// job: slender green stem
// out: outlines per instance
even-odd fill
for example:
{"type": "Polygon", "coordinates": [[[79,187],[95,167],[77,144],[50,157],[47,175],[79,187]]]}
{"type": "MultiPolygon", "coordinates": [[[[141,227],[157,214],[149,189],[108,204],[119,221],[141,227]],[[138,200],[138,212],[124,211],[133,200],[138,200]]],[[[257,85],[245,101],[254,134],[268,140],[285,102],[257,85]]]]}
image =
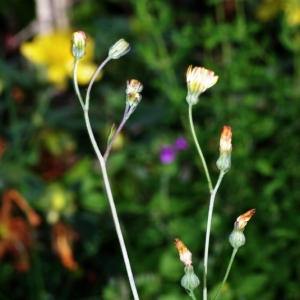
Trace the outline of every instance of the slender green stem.
{"type": "Polygon", "coordinates": [[[77,79],[77,75],[76,77],[78,66],[79,60],[77,59],[75,59],[73,73],[73,79],[75,91],[78,98],[82,107],[83,110],[85,107],[81,94],[79,90],[77,79]]]}
{"type": "Polygon", "coordinates": [[[101,64],[95,72],[92,77],[87,90],[86,97],[86,103],[85,103],[87,111],[89,108],[90,92],[93,84],[96,78],[105,65],[111,58],[109,57],[107,57],[101,64]]]}
{"type": "Polygon", "coordinates": [[[103,157],[105,162],[107,161],[107,158],[109,154],[113,144],[116,139],[118,135],[122,129],[127,120],[128,119],[124,118],[123,119],[118,128],[111,139],[108,145],[104,155],[103,157]]]}
{"type": "Polygon", "coordinates": [[[191,292],[190,290],[189,295],[193,300],[197,300],[192,290],[191,292]]]}
{"type": "Polygon", "coordinates": [[[104,157],[104,161],[106,162],[111,149],[114,142],[120,132],[128,119],[132,113],[135,109],[137,107],[129,107],[126,103],[126,105],[123,118],[118,128],[109,142],[109,143],[107,147],[106,151],[103,157],[104,157]]]}
{"type": "Polygon", "coordinates": [[[208,216],[206,232],[205,246],[204,259],[204,264],[203,283],[203,300],[207,300],[207,281],[208,263],[208,259],[209,241],[210,237],[211,223],[213,210],[215,197],[225,172],[220,172],[220,174],[216,185],[211,194],[209,206],[208,216]]]}
{"type": "Polygon", "coordinates": [[[227,268],[227,270],[222,283],[217,292],[214,298],[214,300],[218,300],[217,299],[220,293],[221,292],[224,285],[225,284],[229,274],[234,258],[238,250],[238,248],[234,248],[232,254],[229,264],[227,268]]]}
{"type": "Polygon", "coordinates": [[[88,111],[89,113],[89,96],[92,85],[95,79],[103,67],[111,58],[107,58],[99,67],[94,74],[89,85],[88,90],[86,95],[85,104],[82,100],[78,87],[76,75],[78,61],[75,60],[74,67],[74,83],[75,91],[78,97],[83,109],[84,117],[88,134],[97,157],[99,161],[102,172],[103,179],[105,188],[109,202],[112,214],[113,219],[115,226],[121,249],[125,265],[131,288],[133,294],[134,300],[139,300],[139,298],[135,284],[133,275],[123,236],[122,233],[117,213],[111,189],[108,177],[106,168],[105,161],[100,151],[98,146],[94,135],[91,126],[88,111]]]}
{"type": "Polygon", "coordinates": [[[210,177],[206,162],[202,152],[201,148],[197,139],[195,131],[194,126],[192,115],[192,105],[189,105],[189,121],[192,134],[196,147],[201,159],[204,169],[207,179],[210,193],[212,193],[213,189],[212,182],[210,178],[210,177]]]}
{"type": "Polygon", "coordinates": [[[111,189],[108,177],[104,159],[99,149],[92,130],[87,110],[84,110],[84,116],[88,133],[92,144],[95,151],[100,164],[105,187],[111,210],[113,219],[115,226],[120,245],[128,276],[132,292],[135,300],[139,300],[139,297],[136,288],[131,268],[130,263],[125,244],[120,225],[111,189]]]}

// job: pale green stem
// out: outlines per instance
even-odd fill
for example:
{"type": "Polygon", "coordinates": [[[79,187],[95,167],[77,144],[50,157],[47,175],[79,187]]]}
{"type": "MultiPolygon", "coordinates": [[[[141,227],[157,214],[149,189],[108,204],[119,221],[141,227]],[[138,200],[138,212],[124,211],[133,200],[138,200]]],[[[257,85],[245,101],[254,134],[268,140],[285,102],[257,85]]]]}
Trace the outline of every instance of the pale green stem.
{"type": "Polygon", "coordinates": [[[189,121],[192,134],[196,147],[202,162],[207,179],[210,193],[212,193],[213,189],[212,182],[210,178],[210,177],[206,162],[202,152],[201,148],[197,139],[194,127],[192,115],[192,105],[189,105],[189,121]]]}
{"type": "Polygon", "coordinates": [[[192,290],[191,292],[190,290],[189,295],[193,300],[197,300],[192,290]]]}
{"type": "Polygon", "coordinates": [[[125,109],[123,119],[120,124],[118,128],[109,142],[105,153],[103,157],[104,157],[104,161],[106,162],[111,149],[114,142],[120,132],[128,119],[133,111],[135,110],[135,107],[129,107],[127,103],[125,109]]]}
{"type": "Polygon", "coordinates": [[[95,151],[100,164],[105,187],[111,210],[113,219],[115,226],[120,245],[128,276],[131,287],[132,292],[135,300],[139,300],[139,297],[136,288],[131,268],[129,259],[126,248],[121,229],[113,197],[108,177],[104,159],[102,156],[92,131],[87,110],[84,110],[84,116],[88,133],[92,144],[95,151]]]}
{"type": "Polygon", "coordinates": [[[109,142],[109,143],[106,150],[104,156],[103,156],[105,163],[107,160],[107,158],[109,154],[113,144],[118,135],[122,129],[127,120],[125,117],[124,117],[118,128],[113,136],[109,142]]]}
{"type": "Polygon", "coordinates": [[[90,122],[88,113],[89,109],[89,95],[92,84],[95,79],[100,71],[103,67],[109,60],[108,57],[100,66],[94,74],[90,83],[88,91],[86,97],[86,101],[85,106],[82,100],[79,90],[77,81],[76,76],[78,61],[75,60],[74,69],[74,85],[76,93],[79,99],[83,109],[85,121],[89,137],[101,167],[104,184],[111,210],[113,219],[115,226],[121,249],[123,257],[129,280],[134,299],[135,300],[139,300],[139,298],[135,284],[128,255],[125,244],[120,225],[110,185],[108,177],[104,159],[100,151],[93,133],[90,122]]]}
{"type": "Polygon", "coordinates": [[[90,92],[93,84],[96,78],[105,65],[111,58],[109,57],[107,57],[98,68],[93,75],[89,84],[86,95],[86,103],[85,103],[87,111],[89,108],[90,92]]]}
{"type": "Polygon", "coordinates": [[[207,224],[206,233],[205,245],[204,260],[204,264],[203,283],[203,300],[207,300],[207,281],[208,259],[209,241],[210,237],[211,223],[215,197],[218,189],[225,173],[221,171],[217,182],[215,187],[211,193],[209,207],[207,224]]]}
{"type": "Polygon", "coordinates": [[[227,270],[222,283],[217,292],[215,298],[214,296],[214,300],[218,300],[217,299],[220,293],[221,292],[224,285],[225,284],[229,274],[234,258],[238,250],[238,248],[234,248],[232,254],[227,270]]]}
{"type": "Polygon", "coordinates": [[[77,75],[76,77],[78,66],[79,60],[77,59],[75,59],[73,73],[73,79],[75,91],[77,96],[79,100],[83,110],[85,109],[85,107],[81,94],[79,90],[77,79],[77,75]]]}

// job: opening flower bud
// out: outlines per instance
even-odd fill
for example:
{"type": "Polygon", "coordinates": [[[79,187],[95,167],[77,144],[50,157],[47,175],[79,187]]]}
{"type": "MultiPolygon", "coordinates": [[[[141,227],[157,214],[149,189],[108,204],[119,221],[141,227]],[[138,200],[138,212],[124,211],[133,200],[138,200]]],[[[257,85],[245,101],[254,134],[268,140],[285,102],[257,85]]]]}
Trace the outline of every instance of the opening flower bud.
{"type": "Polygon", "coordinates": [[[213,71],[208,70],[202,67],[195,67],[193,68],[191,64],[188,68],[186,75],[187,85],[187,89],[188,91],[186,99],[189,104],[191,105],[195,105],[198,101],[199,95],[209,88],[213,86],[217,81],[219,76],[215,76],[213,71]]]}
{"type": "Polygon", "coordinates": [[[174,244],[175,242],[175,247],[176,247],[179,253],[180,260],[187,266],[192,264],[192,254],[183,243],[180,239],[176,238],[174,244]]]}
{"type": "Polygon", "coordinates": [[[82,58],[83,57],[85,53],[86,43],[86,35],[82,30],[81,32],[80,30],[73,33],[72,46],[72,53],[73,55],[77,60],[82,58]]]}
{"type": "Polygon", "coordinates": [[[232,138],[232,134],[231,127],[229,126],[223,126],[223,128],[220,139],[220,146],[219,151],[220,149],[220,155],[216,163],[217,166],[220,171],[226,172],[230,169],[231,163],[231,159],[232,143],[231,145],[232,138]]]}
{"type": "Polygon", "coordinates": [[[130,79],[132,80],[127,80],[127,83],[126,94],[134,93],[138,93],[142,91],[143,90],[143,86],[142,83],[135,79],[130,79]]]}
{"type": "Polygon", "coordinates": [[[245,244],[246,239],[243,232],[245,227],[247,224],[247,223],[251,218],[255,212],[255,209],[252,209],[250,210],[244,214],[238,217],[234,225],[234,228],[232,232],[229,237],[229,241],[233,248],[237,249],[245,244]]]}
{"type": "Polygon", "coordinates": [[[127,43],[124,39],[120,39],[120,40],[116,42],[113,46],[110,47],[108,55],[111,59],[117,59],[124,55],[128,53],[130,49],[131,48],[129,43],[127,43]]]}

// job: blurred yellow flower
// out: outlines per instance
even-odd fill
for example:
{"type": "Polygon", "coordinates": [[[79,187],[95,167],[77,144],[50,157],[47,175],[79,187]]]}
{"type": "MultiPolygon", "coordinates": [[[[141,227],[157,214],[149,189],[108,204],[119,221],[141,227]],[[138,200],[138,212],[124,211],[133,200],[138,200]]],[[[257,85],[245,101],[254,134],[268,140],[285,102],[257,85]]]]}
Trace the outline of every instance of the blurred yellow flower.
{"type": "Polygon", "coordinates": [[[286,21],[289,26],[296,26],[300,24],[300,2],[297,0],[286,0],[288,1],[284,1],[284,8],[283,8],[285,13],[286,21]]]}
{"type": "Polygon", "coordinates": [[[282,8],[282,0],[263,0],[259,5],[256,14],[258,19],[263,22],[266,22],[276,17],[281,10],[282,8]]]}
{"type": "Polygon", "coordinates": [[[262,0],[262,1],[259,5],[257,11],[257,17],[260,21],[265,22],[269,21],[274,18],[282,11],[284,12],[284,15],[287,25],[293,27],[291,26],[296,26],[300,24],[300,4],[299,0],[262,0]]]}
{"type": "MultiPolygon", "coordinates": [[[[47,79],[61,89],[66,88],[68,77],[72,77],[72,72],[74,61],[71,51],[71,43],[72,33],[68,31],[59,31],[48,34],[36,36],[32,41],[23,43],[20,48],[21,53],[30,61],[35,64],[46,67],[47,71],[47,79]]],[[[80,62],[77,76],[79,84],[85,85],[89,82],[97,67],[97,65],[92,62],[94,49],[94,41],[90,38],[88,38],[87,50],[80,62]]]]}

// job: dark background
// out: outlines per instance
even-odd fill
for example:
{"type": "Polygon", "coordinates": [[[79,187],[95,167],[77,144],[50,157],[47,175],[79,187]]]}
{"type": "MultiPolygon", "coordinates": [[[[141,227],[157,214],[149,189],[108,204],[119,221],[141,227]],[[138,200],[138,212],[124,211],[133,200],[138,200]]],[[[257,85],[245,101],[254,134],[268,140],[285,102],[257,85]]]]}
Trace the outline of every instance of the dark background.
{"type": "MultiPolygon", "coordinates": [[[[214,71],[219,77],[218,83],[202,95],[193,112],[196,129],[214,184],[219,173],[215,165],[218,155],[218,145],[222,125],[230,125],[233,132],[232,167],[223,179],[216,200],[212,226],[209,260],[208,289],[212,296],[223,278],[232,252],[228,238],[237,217],[255,207],[256,213],[245,229],[246,244],[239,249],[221,299],[228,300],[300,300],[299,188],[300,176],[299,160],[300,60],[300,4],[294,0],[281,1],[157,0],[86,0],[73,3],[68,12],[73,30],[84,30],[95,42],[94,61],[100,64],[106,57],[109,47],[122,37],[132,45],[131,51],[121,59],[112,61],[105,67],[102,79],[93,85],[90,113],[94,131],[103,152],[111,124],[121,122],[125,100],[126,79],[136,78],[144,84],[143,99],[125,126],[118,144],[108,159],[108,169],[114,196],[140,298],[164,300],[190,299],[180,284],[184,269],[173,244],[175,238],[180,238],[193,254],[194,269],[202,282],[204,242],[209,196],[206,180],[189,129],[185,74],[189,65],[202,66],[214,71]],[[180,135],[190,143],[188,150],[179,152],[173,164],[165,165],[159,160],[160,148],[171,143],[180,135]]],[[[30,266],[26,273],[17,271],[9,252],[0,259],[0,300],[27,299],[83,299],[132,299],[124,266],[107,199],[102,188],[101,173],[87,135],[81,109],[69,78],[67,88],[59,89],[42,76],[41,69],[25,59],[19,51],[21,43],[11,44],[11,39],[35,18],[35,3],[31,1],[10,0],[0,2],[1,37],[0,58],[0,131],[3,154],[0,163],[0,190],[3,195],[8,189],[16,189],[41,216],[43,223],[32,231],[33,243],[29,250],[30,266]],[[54,224],[49,221],[53,212],[79,235],[72,247],[78,269],[72,271],[63,266],[51,245],[54,224]]],[[[197,299],[202,299],[201,285],[195,292],[197,299]]],[[[12,214],[27,219],[16,207],[12,214]]],[[[53,40],[53,51],[65,51],[56,48],[53,40]]]]}

